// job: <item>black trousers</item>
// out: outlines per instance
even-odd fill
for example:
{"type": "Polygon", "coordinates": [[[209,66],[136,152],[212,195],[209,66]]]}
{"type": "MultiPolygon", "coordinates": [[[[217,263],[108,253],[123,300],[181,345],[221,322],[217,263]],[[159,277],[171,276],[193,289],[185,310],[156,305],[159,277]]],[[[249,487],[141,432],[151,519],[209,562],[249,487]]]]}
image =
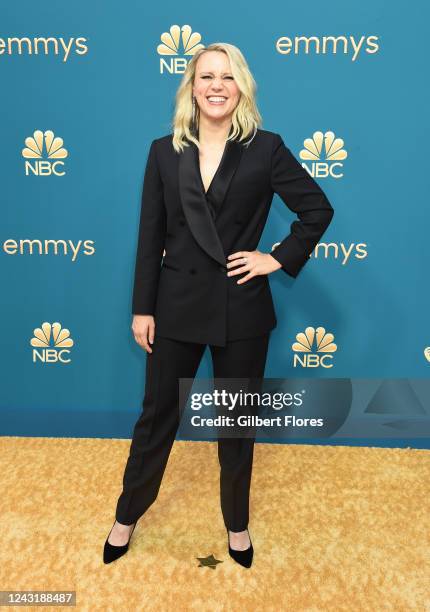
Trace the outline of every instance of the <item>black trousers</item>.
{"type": "MultiPolygon", "coordinates": [[[[202,344],[184,342],[155,335],[153,346],[153,353],[147,353],[145,390],[143,402],[143,410],[135,425],[128,458],[123,478],[123,490],[117,502],[116,520],[126,526],[136,522],[156,499],[179,424],[179,378],[194,379],[206,346],[202,344]]],[[[254,437],[224,438],[218,438],[218,455],[220,466],[220,502],[225,525],[229,530],[238,532],[247,529],[249,517],[249,500],[254,444],[254,437]]],[[[214,378],[230,378],[264,377],[265,368],[270,332],[262,336],[229,342],[223,347],[209,345],[212,357],[214,378]]]]}

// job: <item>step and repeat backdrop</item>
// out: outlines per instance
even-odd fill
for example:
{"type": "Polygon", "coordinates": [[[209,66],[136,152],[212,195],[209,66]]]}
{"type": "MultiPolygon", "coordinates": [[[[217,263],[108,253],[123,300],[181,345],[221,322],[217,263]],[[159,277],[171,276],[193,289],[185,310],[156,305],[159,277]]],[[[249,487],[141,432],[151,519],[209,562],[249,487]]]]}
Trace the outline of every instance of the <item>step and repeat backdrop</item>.
{"type": "MultiPolygon", "coordinates": [[[[175,93],[188,61],[199,46],[226,41],[241,48],[258,84],[257,101],[265,129],[279,133],[300,163],[321,185],[335,209],[334,220],[296,280],[279,271],[269,276],[279,323],[272,336],[265,376],[276,379],[316,379],[341,388],[336,409],[361,421],[356,436],[349,434],[348,444],[429,446],[429,414],[430,332],[428,297],[430,217],[425,145],[428,134],[428,93],[426,40],[427,4],[412,1],[407,8],[380,0],[345,6],[345,2],[266,2],[261,6],[220,0],[215,8],[200,2],[143,3],[136,0],[81,0],[59,7],[55,2],[22,2],[1,7],[0,50],[2,146],[1,151],[1,208],[2,434],[7,435],[129,437],[143,400],[146,353],[135,343],[131,330],[131,297],[143,175],[151,141],[170,132],[175,93]]],[[[288,233],[294,217],[276,193],[259,249],[267,252],[288,233]]],[[[213,372],[208,349],[196,376],[209,379],[213,372]]],[[[342,439],[341,426],[327,443],[342,439]]]]}

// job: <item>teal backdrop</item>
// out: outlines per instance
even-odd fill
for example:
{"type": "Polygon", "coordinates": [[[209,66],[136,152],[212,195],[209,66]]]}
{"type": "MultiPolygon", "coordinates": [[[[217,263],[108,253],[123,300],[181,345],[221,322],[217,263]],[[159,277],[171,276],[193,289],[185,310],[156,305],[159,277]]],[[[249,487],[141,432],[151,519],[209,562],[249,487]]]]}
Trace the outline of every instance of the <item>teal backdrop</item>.
{"type": "MultiPolygon", "coordinates": [[[[430,371],[430,336],[428,290],[430,212],[426,164],[429,98],[427,42],[428,4],[414,0],[406,5],[378,0],[357,3],[270,1],[258,4],[220,0],[213,6],[196,1],[148,3],[131,0],[79,0],[66,4],[23,1],[0,8],[1,146],[1,268],[2,374],[1,397],[2,435],[110,437],[130,437],[143,398],[146,354],[135,342],[131,331],[131,297],[143,175],[151,141],[170,132],[175,93],[188,59],[182,41],[172,55],[163,55],[159,47],[175,25],[204,45],[218,41],[234,43],[243,51],[258,85],[257,100],[265,129],[279,133],[298,160],[307,165],[335,208],[333,221],[308,263],[295,280],[277,271],[270,278],[279,324],[272,334],[266,377],[375,380],[375,388],[355,410],[368,413],[373,394],[390,381],[414,393],[414,402],[396,404],[397,392],[383,409],[387,421],[409,412],[422,420],[421,436],[400,426],[397,437],[383,434],[331,439],[318,442],[429,447],[429,394],[422,392],[430,371]],[[292,347],[298,335],[309,327],[322,327],[333,336],[338,349],[331,354],[329,367],[299,365],[292,347]],[[60,323],[66,346],[31,346],[43,323],[60,323]],[[331,158],[325,147],[314,160],[302,157],[322,137],[339,145],[343,159],[331,158]],[[25,157],[37,148],[38,131],[45,135],[40,157],[25,157]],[[420,393],[414,392],[414,379],[420,383],[420,393]],[[37,36],[49,40],[35,44],[37,36]]],[[[294,217],[276,194],[259,248],[267,252],[288,233],[294,217]]],[[[207,349],[197,377],[210,378],[213,369],[207,349]]]]}

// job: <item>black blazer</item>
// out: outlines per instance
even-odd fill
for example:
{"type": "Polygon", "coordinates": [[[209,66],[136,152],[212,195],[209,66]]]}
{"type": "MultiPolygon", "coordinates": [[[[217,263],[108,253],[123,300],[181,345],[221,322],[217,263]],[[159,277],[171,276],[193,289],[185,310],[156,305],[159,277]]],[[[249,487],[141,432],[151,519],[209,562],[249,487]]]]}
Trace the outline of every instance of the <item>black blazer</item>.
{"type": "Polygon", "coordinates": [[[227,141],[220,164],[205,195],[199,164],[198,149],[193,142],[179,154],[172,148],[172,134],[153,140],[150,147],[145,173],[142,197],[132,307],[132,314],[150,314],[154,316],[156,334],[178,340],[223,346],[227,341],[258,336],[274,328],[277,324],[268,275],[259,275],[238,286],[237,281],[242,275],[227,276],[227,256],[239,250],[256,251],[269,211],[274,193],[278,193],[284,202],[299,217],[291,224],[290,233],[270,254],[282,264],[282,269],[292,277],[296,277],[331,221],[334,211],[323,191],[285,145],[280,135],[266,130],[258,129],[248,148],[237,141],[227,141]]]}

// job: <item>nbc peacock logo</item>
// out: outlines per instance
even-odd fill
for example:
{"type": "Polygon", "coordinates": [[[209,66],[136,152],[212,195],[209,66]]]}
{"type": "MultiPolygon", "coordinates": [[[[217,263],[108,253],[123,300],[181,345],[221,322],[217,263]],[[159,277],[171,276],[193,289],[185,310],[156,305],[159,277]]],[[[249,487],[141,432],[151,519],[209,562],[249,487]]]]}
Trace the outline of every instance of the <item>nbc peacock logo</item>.
{"type": "Polygon", "coordinates": [[[63,145],[63,139],[54,135],[54,132],[50,130],[43,132],[37,129],[33,134],[25,139],[25,147],[22,151],[22,155],[25,160],[25,173],[28,177],[30,173],[37,176],[49,176],[53,175],[60,176],[64,176],[64,159],[68,157],[68,151],[63,145]]]}
{"type": "Polygon", "coordinates": [[[184,73],[187,66],[187,59],[179,56],[193,56],[197,50],[205,47],[201,42],[201,35],[197,32],[192,32],[192,28],[188,25],[184,25],[181,27],[177,25],[171,25],[169,32],[165,32],[160,36],[161,42],[157,48],[158,54],[164,57],[160,57],[160,74],[167,72],[170,74],[180,74],[184,73]]]}
{"type": "Polygon", "coordinates": [[[304,331],[297,334],[296,337],[297,342],[292,344],[292,349],[294,352],[293,366],[296,367],[299,365],[305,368],[313,368],[317,367],[332,368],[333,353],[337,351],[337,346],[333,341],[335,336],[331,333],[326,333],[325,327],[320,327],[316,328],[309,326],[304,331]]]}
{"type": "Polygon", "coordinates": [[[33,347],[33,362],[38,361],[44,363],[70,363],[70,348],[74,345],[74,341],[70,336],[70,332],[67,328],[63,328],[59,322],[50,323],[45,321],[40,328],[35,328],[33,332],[34,336],[30,341],[30,345],[33,347]]]}
{"type": "Polygon", "coordinates": [[[304,147],[299,154],[299,158],[306,161],[302,165],[309,173],[314,178],[325,178],[328,176],[338,179],[343,177],[343,162],[347,157],[347,152],[344,147],[344,141],[340,138],[336,138],[332,131],[328,131],[324,133],[320,131],[315,131],[312,137],[304,140],[304,147]]]}

